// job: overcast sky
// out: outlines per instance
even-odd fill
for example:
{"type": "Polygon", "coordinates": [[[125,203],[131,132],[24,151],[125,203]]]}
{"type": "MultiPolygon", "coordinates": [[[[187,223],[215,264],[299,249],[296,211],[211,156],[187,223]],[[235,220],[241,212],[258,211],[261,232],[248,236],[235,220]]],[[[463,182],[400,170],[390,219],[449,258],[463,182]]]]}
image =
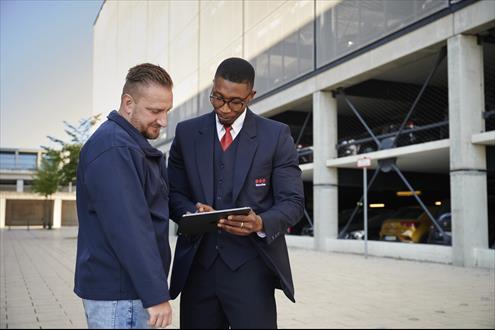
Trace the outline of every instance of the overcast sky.
{"type": "Polygon", "coordinates": [[[92,27],[102,2],[101,0],[32,1],[14,0],[0,0],[0,147],[5,148],[38,148],[42,145],[50,145],[46,136],[50,135],[66,140],[70,140],[64,132],[63,120],[76,125],[79,120],[90,116],[92,103],[92,27]]]}

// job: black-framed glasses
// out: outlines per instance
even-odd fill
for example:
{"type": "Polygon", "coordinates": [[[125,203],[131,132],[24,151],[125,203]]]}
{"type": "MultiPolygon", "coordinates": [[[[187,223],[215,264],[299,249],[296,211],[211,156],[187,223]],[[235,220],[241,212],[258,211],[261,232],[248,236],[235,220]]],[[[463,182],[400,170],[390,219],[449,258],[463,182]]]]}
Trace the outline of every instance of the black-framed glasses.
{"type": "Polygon", "coordinates": [[[221,96],[217,96],[213,94],[210,94],[209,98],[211,103],[215,109],[217,109],[223,107],[226,102],[228,106],[232,111],[238,111],[242,110],[247,103],[246,99],[251,95],[250,91],[249,95],[244,98],[236,98],[226,99],[221,96]]]}

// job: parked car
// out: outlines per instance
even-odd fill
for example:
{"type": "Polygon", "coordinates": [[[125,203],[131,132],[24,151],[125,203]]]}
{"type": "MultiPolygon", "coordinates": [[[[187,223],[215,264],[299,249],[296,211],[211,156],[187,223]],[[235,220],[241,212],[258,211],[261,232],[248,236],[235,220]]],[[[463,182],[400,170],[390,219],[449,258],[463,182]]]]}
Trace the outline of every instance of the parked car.
{"type": "Polygon", "coordinates": [[[298,222],[292,226],[288,227],[286,233],[289,235],[312,236],[314,235],[314,230],[313,221],[310,216],[310,215],[305,207],[304,211],[304,215],[302,219],[298,222]]]}
{"type": "MultiPolygon", "coordinates": [[[[377,146],[373,139],[367,131],[365,131],[360,134],[351,137],[347,137],[340,140],[336,147],[338,153],[338,157],[343,157],[366,153],[372,152],[380,149],[388,149],[394,144],[396,137],[395,135],[400,128],[401,120],[394,123],[387,123],[376,127],[370,128],[380,143],[380,147],[377,146]]],[[[418,133],[415,129],[420,128],[415,120],[410,119],[405,125],[401,134],[398,138],[397,146],[405,146],[421,142],[418,133]]]]}
{"type": "Polygon", "coordinates": [[[312,163],[313,161],[313,146],[307,146],[297,145],[296,147],[298,155],[299,163],[299,164],[312,163]]]}
{"type": "Polygon", "coordinates": [[[355,139],[351,139],[347,140],[343,140],[337,147],[338,151],[338,156],[341,157],[356,155],[359,153],[361,145],[355,143],[355,139]]]}
{"type": "MultiPolygon", "coordinates": [[[[396,241],[414,243],[425,243],[427,240],[430,227],[432,223],[428,216],[420,206],[413,206],[400,209],[388,219],[383,222],[380,232],[380,240],[391,241],[396,241]]],[[[433,215],[437,209],[434,207],[430,207],[429,210],[433,215]]]]}
{"type": "Polygon", "coordinates": [[[435,215],[435,218],[438,224],[442,229],[443,233],[438,230],[437,227],[432,224],[430,226],[430,230],[428,236],[427,242],[430,244],[452,245],[451,213],[450,200],[444,200],[441,207],[439,207],[435,215]]]}
{"type": "Polygon", "coordinates": [[[428,236],[427,242],[430,244],[452,245],[451,213],[447,212],[442,214],[436,219],[438,224],[442,227],[443,233],[440,232],[433,224],[430,226],[430,230],[428,236]]]}
{"type": "MultiPolygon", "coordinates": [[[[379,209],[368,209],[368,239],[373,240],[378,240],[381,227],[384,220],[389,218],[394,212],[393,210],[381,208],[379,209]]],[[[347,229],[343,235],[345,239],[359,239],[363,240],[365,235],[364,230],[364,225],[363,220],[364,216],[361,208],[353,220],[349,225],[347,229]]],[[[353,210],[344,210],[339,217],[339,223],[341,223],[341,227],[345,226],[351,215],[353,210]]]]}

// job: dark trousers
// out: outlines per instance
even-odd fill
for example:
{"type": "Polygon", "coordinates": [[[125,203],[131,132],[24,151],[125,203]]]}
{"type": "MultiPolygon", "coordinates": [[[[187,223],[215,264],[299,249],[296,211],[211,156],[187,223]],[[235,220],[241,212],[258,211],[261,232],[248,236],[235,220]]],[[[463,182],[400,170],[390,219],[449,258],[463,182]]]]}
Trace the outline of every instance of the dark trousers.
{"type": "Polygon", "coordinates": [[[185,329],[194,329],[198,328],[207,329],[226,329],[230,328],[235,329],[248,329],[252,328],[277,329],[276,303],[274,294],[275,286],[275,277],[258,255],[235,271],[231,270],[218,256],[213,265],[208,269],[203,268],[198,262],[194,262],[184,289],[181,294],[180,309],[180,328],[185,329]]]}

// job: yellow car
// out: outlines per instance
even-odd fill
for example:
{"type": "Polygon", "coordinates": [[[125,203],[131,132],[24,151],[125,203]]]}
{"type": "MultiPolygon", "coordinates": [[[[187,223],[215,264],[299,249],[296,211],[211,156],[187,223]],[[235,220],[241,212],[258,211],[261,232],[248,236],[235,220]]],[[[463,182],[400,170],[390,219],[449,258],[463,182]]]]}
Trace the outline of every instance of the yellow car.
{"type": "MultiPolygon", "coordinates": [[[[396,241],[414,243],[426,242],[430,228],[432,223],[428,215],[424,212],[422,208],[418,206],[419,207],[407,207],[399,210],[389,218],[385,220],[382,224],[380,232],[380,240],[391,241],[396,241]]],[[[430,206],[429,211],[433,214],[435,214],[435,208],[430,206]]]]}

